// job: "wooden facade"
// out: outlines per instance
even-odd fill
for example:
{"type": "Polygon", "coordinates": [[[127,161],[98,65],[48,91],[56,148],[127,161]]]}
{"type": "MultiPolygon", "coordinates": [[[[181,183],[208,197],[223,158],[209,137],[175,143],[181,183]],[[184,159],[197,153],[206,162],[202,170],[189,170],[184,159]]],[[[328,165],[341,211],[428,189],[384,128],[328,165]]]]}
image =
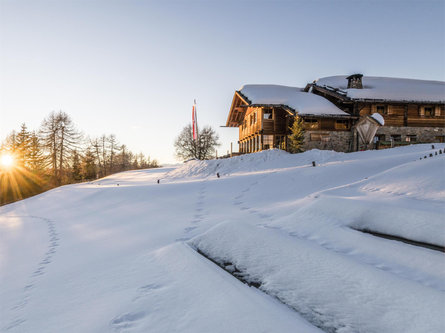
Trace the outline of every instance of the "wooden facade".
{"type": "MultiPolygon", "coordinates": [[[[379,141],[388,146],[390,141],[399,144],[441,142],[445,141],[445,103],[422,101],[406,101],[371,99],[355,99],[347,97],[345,91],[331,87],[324,87],[313,84],[309,84],[305,90],[310,90],[314,93],[327,99],[345,112],[358,118],[376,113],[381,114],[385,120],[385,124],[378,130],[377,135],[379,141]]],[[[358,144],[354,150],[360,149],[358,144]]]]}

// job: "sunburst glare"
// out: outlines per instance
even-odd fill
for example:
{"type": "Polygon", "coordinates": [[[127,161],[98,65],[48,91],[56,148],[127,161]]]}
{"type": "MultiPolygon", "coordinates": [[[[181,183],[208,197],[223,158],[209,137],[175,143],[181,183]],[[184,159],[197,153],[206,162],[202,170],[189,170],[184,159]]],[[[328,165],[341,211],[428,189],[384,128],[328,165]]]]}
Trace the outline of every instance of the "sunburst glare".
{"type": "Polygon", "coordinates": [[[0,155],[0,165],[5,168],[12,168],[15,164],[15,160],[13,155],[8,153],[2,153],[4,154],[0,155]]]}

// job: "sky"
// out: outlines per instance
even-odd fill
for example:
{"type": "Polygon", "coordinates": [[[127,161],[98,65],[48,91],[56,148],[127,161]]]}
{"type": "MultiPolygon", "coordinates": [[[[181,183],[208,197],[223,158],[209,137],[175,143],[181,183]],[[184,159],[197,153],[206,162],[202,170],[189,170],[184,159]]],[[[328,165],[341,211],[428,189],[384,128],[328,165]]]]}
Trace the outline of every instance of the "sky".
{"type": "Polygon", "coordinates": [[[184,126],[191,122],[192,104],[196,98],[199,126],[211,125],[220,136],[219,156],[228,152],[232,141],[234,151],[238,150],[238,128],[224,128],[234,92],[244,84],[279,84],[302,87],[320,77],[361,73],[368,76],[383,76],[445,81],[445,1],[326,1],[150,1],[121,0],[85,1],[0,0],[0,141],[24,122],[31,130],[38,129],[43,119],[52,111],[62,110],[70,115],[79,130],[92,137],[114,133],[120,142],[136,153],[141,152],[163,163],[176,163],[173,142],[184,126]]]}

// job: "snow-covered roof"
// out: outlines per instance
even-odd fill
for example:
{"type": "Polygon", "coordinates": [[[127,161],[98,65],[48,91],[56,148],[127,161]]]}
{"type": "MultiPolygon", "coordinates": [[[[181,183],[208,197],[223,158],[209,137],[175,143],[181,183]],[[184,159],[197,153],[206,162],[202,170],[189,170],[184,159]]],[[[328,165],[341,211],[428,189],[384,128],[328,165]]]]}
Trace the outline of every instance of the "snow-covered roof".
{"type": "Polygon", "coordinates": [[[317,115],[321,116],[328,115],[348,116],[348,114],[337,107],[332,103],[324,98],[314,94],[302,91],[301,88],[277,85],[251,84],[253,85],[244,85],[239,91],[244,97],[248,99],[251,105],[284,105],[301,115],[317,115]]]}
{"type": "Polygon", "coordinates": [[[362,81],[363,89],[347,89],[348,81],[346,75],[341,75],[322,78],[316,81],[316,86],[329,87],[342,90],[346,92],[346,96],[353,99],[373,99],[393,101],[428,102],[445,103],[445,82],[439,81],[433,81],[412,79],[396,78],[379,77],[363,76],[362,81]]]}

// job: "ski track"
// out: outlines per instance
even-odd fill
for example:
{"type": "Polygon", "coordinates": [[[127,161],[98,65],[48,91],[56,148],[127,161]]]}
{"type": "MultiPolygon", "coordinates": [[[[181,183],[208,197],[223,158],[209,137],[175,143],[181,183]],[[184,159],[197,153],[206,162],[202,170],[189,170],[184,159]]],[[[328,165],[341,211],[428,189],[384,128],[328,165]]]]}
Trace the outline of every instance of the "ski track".
{"type": "Polygon", "coordinates": [[[44,275],[49,264],[51,263],[59,245],[59,235],[56,229],[55,222],[47,218],[36,216],[9,216],[12,217],[20,217],[36,219],[42,221],[47,225],[48,239],[48,248],[42,259],[41,259],[36,268],[30,276],[27,283],[23,288],[22,296],[18,302],[13,305],[10,309],[13,318],[3,330],[8,331],[14,329],[26,322],[24,310],[31,298],[33,291],[38,284],[38,282],[44,275]]]}

